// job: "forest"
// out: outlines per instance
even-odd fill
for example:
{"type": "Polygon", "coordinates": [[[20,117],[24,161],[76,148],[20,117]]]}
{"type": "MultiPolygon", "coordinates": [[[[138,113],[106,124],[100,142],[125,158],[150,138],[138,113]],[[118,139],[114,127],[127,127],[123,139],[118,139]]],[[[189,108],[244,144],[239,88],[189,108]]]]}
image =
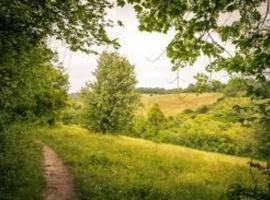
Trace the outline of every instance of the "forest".
{"type": "MultiPolygon", "coordinates": [[[[209,0],[187,1],[175,0],[171,1],[155,0],[64,0],[0,0],[0,200],[76,200],[81,199],[108,200],[270,200],[270,0],[209,0]],[[151,34],[161,33],[165,36],[174,33],[163,53],[170,61],[171,72],[178,74],[175,80],[179,82],[179,71],[188,66],[192,68],[203,55],[209,62],[203,71],[199,71],[185,87],[166,88],[159,84],[155,87],[140,85],[139,66],[134,64],[121,50],[122,41],[108,33],[112,30],[126,26],[121,20],[112,20],[108,14],[111,10],[131,7],[138,23],[136,29],[141,32],[151,34]],[[72,84],[67,68],[60,58],[60,53],[51,47],[50,41],[62,42],[70,52],[80,52],[87,56],[96,56],[96,67],[89,79],[77,92],[69,92],[72,84]],[[228,73],[228,80],[213,78],[212,74],[222,72],[228,73]],[[234,48],[228,49],[227,42],[234,48]]],[[[152,63],[162,57],[158,56],[152,63]]],[[[72,68],[76,68],[77,62],[72,68]]]]}

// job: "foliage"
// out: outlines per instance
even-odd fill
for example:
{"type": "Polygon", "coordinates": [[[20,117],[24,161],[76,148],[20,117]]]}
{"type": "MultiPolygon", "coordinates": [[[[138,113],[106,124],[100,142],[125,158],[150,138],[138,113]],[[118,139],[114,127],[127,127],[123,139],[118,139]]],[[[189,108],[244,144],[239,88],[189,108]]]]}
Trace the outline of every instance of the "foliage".
{"type": "Polygon", "coordinates": [[[270,26],[268,25],[270,8],[270,1],[260,0],[254,1],[246,0],[240,1],[236,0],[228,1],[222,1],[212,0],[206,1],[202,0],[196,1],[160,1],[152,0],[148,1],[144,0],[139,1],[129,0],[118,0],[118,5],[123,6],[127,3],[131,3],[137,13],[140,22],[139,26],[140,30],[151,32],[154,31],[166,33],[171,29],[175,30],[175,35],[172,41],[167,47],[167,54],[175,65],[174,69],[189,64],[193,64],[199,56],[204,55],[214,59],[212,63],[208,66],[208,70],[220,70],[224,69],[230,73],[239,73],[244,76],[251,78],[254,82],[249,89],[249,93],[254,98],[258,98],[265,101],[258,106],[254,106],[254,109],[263,121],[267,121],[270,117],[268,112],[270,103],[269,98],[269,87],[270,47],[270,26]],[[231,42],[236,48],[233,54],[225,48],[224,42],[231,42]],[[228,22],[233,15],[234,17],[233,22],[228,22]]]}
{"type": "Polygon", "coordinates": [[[137,88],[138,93],[143,94],[174,94],[179,92],[183,92],[185,90],[181,88],[177,88],[169,89],[154,87],[156,88],[139,87],[140,88],[137,88]]]}
{"type": "MultiPolygon", "coordinates": [[[[170,89],[160,88],[153,88],[141,87],[137,88],[138,93],[143,94],[149,94],[153,95],[162,94],[169,94],[186,93],[190,93],[201,92],[199,93],[206,92],[223,92],[223,90],[226,84],[221,83],[220,81],[216,80],[209,81],[207,76],[207,80],[202,83],[201,81],[197,81],[195,85],[191,83],[192,84],[189,84],[187,88],[174,88],[170,89]]],[[[199,74],[195,77],[199,78],[199,76],[206,76],[203,74],[199,74]]]]}
{"type": "Polygon", "coordinates": [[[237,106],[241,105],[242,107],[250,105],[251,100],[249,98],[239,97],[226,97],[210,106],[203,106],[193,111],[191,110],[185,110],[178,115],[169,117],[161,127],[157,122],[156,129],[150,129],[148,123],[149,119],[134,120],[136,121],[133,132],[132,132],[134,136],[148,138],[152,140],[181,145],[204,150],[225,153],[233,155],[248,156],[259,158],[265,158],[262,153],[258,152],[257,136],[255,136],[255,132],[263,132],[252,126],[246,128],[247,119],[253,117],[255,113],[249,113],[239,110],[237,106]]]}
{"type": "Polygon", "coordinates": [[[83,125],[84,118],[83,117],[84,111],[84,106],[83,101],[81,96],[79,95],[74,98],[70,95],[67,103],[68,104],[60,113],[60,115],[59,120],[65,124],[78,124],[83,125]]]}
{"type": "MultiPolygon", "coordinates": [[[[194,199],[207,200],[215,200],[225,198],[226,189],[229,185],[238,183],[247,186],[251,185],[253,182],[249,174],[249,169],[247,165],[248,159],[229,156],[218,154],[199,151],[173,145],[154,143],[150,141],[122,136],[104,135],[89,133],[88,131],[77,126],[61,126],[52,128],[35,128],[31,131],[54,149],[63,160],[74,177],[75,185],[81,195],[82,199],[159,199],[196,200],[194,199]]],[[[264,185],[264,176],[260,174],[258,169],[254,169],[254,177],[259,178],[258,184],[261,189],[264,185]]]]}
{"type": "Polygon", "coordinates": [[[3,86],[0,89],[0,107],[2,108],[0,118],[11,121],[22,119],[32,120],[43,117],[50,121],[55,119],[57,111],[64,107],[67,98],[68,80],[62,69],[60,68],[53,67],[50,61],[52,58],[52,54],[49,50],[41,48],[32,48],[22,54],[19,54],[16,60],[16,64],[12,62],[2,65],[0,64],[2,80],[0,84],[3,86]],[[13,67],[17,65],[21,67],[17,68],[13,67]]]}
{"type": "Polygon", "coordinates": [[[95,45],[115,43],[115,41],[109,39],[104,28],[111,26],[112,22],[105,19],[107,9],[112,7],[111,3],[105,0],[98,1],[88,0],[81,0],[75,1],[69,0],[64,2],[60,0],[32,1],[30,0],[21,1],[15,0],[9,1],[5,0],[0,2],[0,17],[1,21],[0,42],[0,51],[5,52],[2,50],[11,49],[17,51],[30,45],[33,46],[44,44],[46,39],[51,36],[66,42],[72,50],[79,50],[90,51],[89,47],[95,45]]]}
{"type": "Polygon", "coordinates": [[[199,93],[205,92],[206,90],[208,80],[208,76],[205,74],[200,73],[198,74],[194,77],[196,80],[195,90],[199,93]]]}
{"type": "Polygon", "coordinates": [[[1,145],[0,154],[0,199],[4,200],[19,199],[29,199],[38,200],[42,198],[42,194],[45,187],[45,179],[43,175],[42,151],[39,145],[34,141],[33,137],[29,134],[29,130],[26,125],[18,124],[14,124],[5,131],[7,132],[1,132],[0,135],[5,134],[5,145],[1,145]]]}
{"type": "Polygon", "coordinates": [[[118,4],[122,7],[126,3],[132,3],[140,22],[139,27],[140,30],[150,32],[154,31],[166,33],[172,28],[175,32],[175,36],[167,48],[167,55],[171,58],[172,62],[179,66],[179,61],[182,65],[194,63],[201,54],[215,58],[209,68],[216,70],[224,69],[230,72],[239,72],[249,76],[255,76],[259,79],[264,80],[268,76],[266,72],[269,68],[269,46],[269,27],[266,22],[268,17],[270,4],[269,1],[261,0],[254,1],[246,0],[240,1],[236,0],[230,1],[220,1],[212,0],[206,1],[202,0],[196,1],[172,1],[152,0],[148,1],[144,0],[139,1],[129,0],[118,0],[118,4]],[[236,46],[236,51],[234,55],[224,48],[222,43],[229,41],[236,46]],[[237,15],[230,24],[226,18],[232,17],[237,15]],[[260,7],[264,5],[265,12],[260,12],[260,7]],[[217,41],[217,36],[222,42],[217,41]]]}
{"type": "Polygon", "coordinates": [[[227,194],[227,199],[230,200],[248,199],[253,200],[262,200],[269,199],[270,197],[270,177],[269,179],[270,173],[270,167],[269,163],[265,166],[264,164],[257,162],[250,161],[249,164],[250,169],[250,173],[253,178],[254,183],[253,187],[250,187],[244,186],[240,184],[234,184],[229,187],[227,194]],[[254,178],[254,174],[253,169],[257,169],[259,170],[268,177],[267,181],[268,179],[267,187],[263,188],[258,187],[258,183],[256,179],[254,178]]]}
{"type": "Polygon", "coordinates": [[[134,67],[129,63],[127,59],[123,58],[116,53],[112,53],[104,52],[100,57],[97,69],[95,73],[96,78],[95,82],[90,84],[88,94],[87,92],[85,96],[86,106],[86,120],[89,127],[95,131],[102,132],[117,132],[122,130],[128,127],[131,122],[137,107],[138,103],[138,96],[135,88],[136,80],[134,71],[134,67]]]}
{"type": "Polygon", "coordinates": [[[238,96],[242,94],[243,96],[246,92],[247,93],[249,86],[248,80],[243,79],[239,78],[233,78],[231,79],[230,79],[228,83],[224,89],[224,94],[227,96],[238,96]]]}
{"type": "Polygon", "coordinates": [[[147,119],[145,126],[145,132],[143,133],[143,137],[148,138],[154,138],[159,134],[159,130],[160,131],[166,127],[167,120],[166,118],[160,109],[159,105],[158,104],[154,104],[150,111],[148,112],[147,119]]]}
{"type": "Polygon", "coordinates": [[[196,82],[193,89],[192,87],[193,92],[199,93],[210,92],[223,92],[224,88],[227,84],[224,84],[217,80],[210,80],[208,76],[209,75],[207,75],[203,73],[199,73],[194,77],[196,81],[196,82]]]}
{"type": "Polygon", "coordinates": [[[196,111],[198,113],[207,113],[209,110],[209,106],[204,105],[204,106],[199,107],[196,111]]]}
{"type": "Polygon", "coordinates": [[[34,108],[40,115],[40,112],[51,112],[53,108],[61,107],[60,102],[67,96],[62,92],[65,86],[66,78],[61,72],[51,67],[54,58],[53,53],[47,47],[48,38],[55,38],[63,41],[73,50],[82,50],[88,52],[94,52],[89,46],[105,44],[112,44],[117,46],[117,42],[108,38],[105,29],[113,24],[105,18],[107,8],[111,8],[113,5],[105,0],[100,1],[84,0],[73,1],[71,0],[64,2],[60,0],[33,1],[29,0],[21,1],[15,0],[9,1],[5,0],[0,2],[0,67],[0,105],[1,109],[0,118],[0,131],[3,130],[7,123],[14,120],[14,114],[25,115],[29,116],[28,111],[32,114],[34,108]],[[46,88],[48,83],[50,88],[46,88]],[[37,107],[41,104],[42,108],[37,107]],[[55,99],[56,95],[59,100],[55,99]],[[18,103],[22,105],[17,106],[18,103]]]}

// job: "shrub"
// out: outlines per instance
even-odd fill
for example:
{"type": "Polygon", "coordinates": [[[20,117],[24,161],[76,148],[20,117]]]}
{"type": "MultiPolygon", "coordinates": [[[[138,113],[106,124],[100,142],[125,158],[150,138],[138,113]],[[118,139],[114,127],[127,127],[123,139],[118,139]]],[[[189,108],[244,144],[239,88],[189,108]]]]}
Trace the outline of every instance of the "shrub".
{"type": "Polygon", "coordinates": [[[159,131],[160,131],[166,127],[167,120],[165,116],[161,110],[160,111],[160,107],[158,104],[154,104],[150,111],[149,110],[145,129],[146,134],[144,135],[147,137],[153,138],[153,137],[158,135],[159,131]]]}
{"type": "Polygon", "coordinates": [[[183,111],[184,114],[189,114],[195,112],[191,109],[186,109],[184,110],[183,111]]]}
{"type": "Polygon", "coordinates": [[[0,132],[1,145],[4,143],[0,150],[0,199],[30,199],[37,200],[42,198],[43,190],[45,186],[45,180],[43,176],[42,159],[42,152],[40,146],[37,144],[29,133],[27,127],[20,124],[14,124],[4,132],[0,132]]]}
{"type": "Polygon", "coordinates": [[[207,113],[209,110],[209,106],[204,105],[204,106],[199,107],[196,111],[196,112],[201,113],[207,113]]]}

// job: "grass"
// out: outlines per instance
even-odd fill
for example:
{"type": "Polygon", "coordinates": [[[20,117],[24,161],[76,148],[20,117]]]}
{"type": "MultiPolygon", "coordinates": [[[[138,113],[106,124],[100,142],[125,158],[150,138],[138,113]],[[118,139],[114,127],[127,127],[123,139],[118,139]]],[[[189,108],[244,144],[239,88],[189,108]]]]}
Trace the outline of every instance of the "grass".
{"type": "Polygon", "coordinates": [[[190,109],[194,110],[204,105],[210,105],[216,102],[218,98],[222,97],[222,94],[218,93],[205,93],[201,94],[189,93],[187,94],[180,94],[180,96],[176,94],[156,95],[142,95],[141,100],[143,106],[139,113],[141,113],[145,115],[151,108],[155,103],[159,104],[163,113],[167,116],[178,114],[186,109],[190,109]]]}
{"type": "MultiPolygon", "coordinates": [[[[64,161],[74,176],[76,188],[80,192],[82,199],[96,199],[94,200],[113,199],[123,200],[130,199],[152,199],[203,200],[214,200],[223,199],[228,186],[234,183],[240,183],[246,185],[252,185],[252,182],[247,165],[248,159],[201,151],[191,149],[167,144],[160,144],[145,140],[121,136],[102,135],[90,133],[86,130],[76,126],[60,126],[51,129],[41,128],[35,130],[36,135],[54,149],[64,161]]],[[[256,170],[255,172],[256,179],[263,179],[256,170]]]]}
{"type": "Polygon", "coordinates": [[[5,132],[4,148],[0,152],[0,200],[37,200],[42,199],[43,192],[45,185],[45,179],[43,173],[43,166],[42,164],[43,160],[41,147],[34,141],[33,137],[29,134],[29,130],[24,126],[20,124],[15,124],[5,132]]]}

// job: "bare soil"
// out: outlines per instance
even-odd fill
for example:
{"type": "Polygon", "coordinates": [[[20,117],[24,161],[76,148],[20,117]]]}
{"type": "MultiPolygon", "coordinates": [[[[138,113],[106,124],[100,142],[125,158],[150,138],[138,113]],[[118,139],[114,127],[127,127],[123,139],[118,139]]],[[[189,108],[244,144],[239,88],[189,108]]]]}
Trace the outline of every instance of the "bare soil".
{"type": "Polygon", "coordinates": [[[79,198],[77,194],[74,189],[73,179],[64,165],[62,161],[52,149],[48,146],[44,144],[43,144],[44,166],[45,176],[47,181],[47,185],[44,197],[45,200],[78,200],[79,198]]]}

